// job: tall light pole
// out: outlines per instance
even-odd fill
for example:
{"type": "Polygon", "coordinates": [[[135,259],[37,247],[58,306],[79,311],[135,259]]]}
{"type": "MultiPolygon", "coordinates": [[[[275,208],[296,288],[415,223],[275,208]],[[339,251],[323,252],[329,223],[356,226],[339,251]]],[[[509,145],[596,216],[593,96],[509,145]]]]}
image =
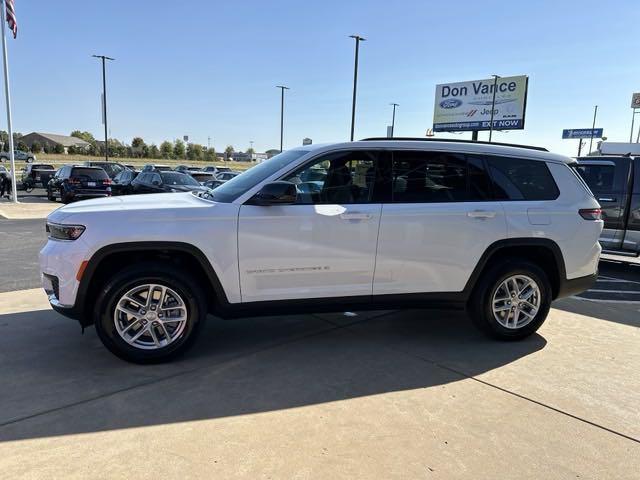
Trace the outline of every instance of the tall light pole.
{"type": "Polygon", "coordinates": [[[356,104],[357,82],[358,66],[359,46],[359,42],[367,40],[359,35],[350,35],[350,39],[351,38],[355,39],[355,53],[354,70],[353,91],[352,108],[351,129],[350,140],[353,141],[354,139],[355,115],[356,104]]]}
{"type": "Polygon", "coordinates": [[[103,110],[103,122],[104,126],[105,146],[105,160],[108,161],[109,160],[108,151],[108,137],[107,114],[107,105],[106,82],[106,69],[105,64],[106,60],[112,61],[116,59],[102,55],[91,55],[95,58],[101,59],[102,63],[103,94],[102,96],[103,104],[102,106],[103,110]]]}
{"type": "Polygon", "coordinates": [[[284,92],[289,89],[289,87],[281,85],[275,87],[281,89],[281,105],[280,126],[280,152],[284,151],[283,150],[283,135],[284,101],[284,92]]]}
{"type": "Polygon", "coordinates": [[[389,105],[393,106],[392,122],[391,129],[391,138],[395,137],[394,136],[395,119],[396,107],[400,105],[396,103],[392,103],[389,105]]]}
{"type": "Polygon", "coordinates": [[[592,127],[591,135],[590,139],[589,150],[589,154],[591,153],[592,149],[593,136],[594,132],[597,114],[598,107],[596,104],[594,107],[594,113],[592,127]]]}
{"type": "Polygon", "coordinates": [[[492,104],[490,122],[489,138],[489,142],[493,141],[492,140],[492,135],[494,118],[495,104],[496,95],[497,87],[497,83],[499,76],[495,74],[491,76],[494,77],[492,104]]]}

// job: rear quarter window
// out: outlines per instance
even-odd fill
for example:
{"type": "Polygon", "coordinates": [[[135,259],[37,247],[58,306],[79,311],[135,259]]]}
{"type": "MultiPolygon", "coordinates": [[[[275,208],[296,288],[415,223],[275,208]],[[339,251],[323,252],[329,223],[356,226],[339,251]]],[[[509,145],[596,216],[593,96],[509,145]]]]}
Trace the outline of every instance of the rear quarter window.
{"type": "Polygon", "coordinates": [[[553,177],[544,161],[523,159],[510,157],[488,156],[487,161],[495,199],[518,201],[526,200],[533,201],[554,200],[558,198],[560,192],[553,177]]]}

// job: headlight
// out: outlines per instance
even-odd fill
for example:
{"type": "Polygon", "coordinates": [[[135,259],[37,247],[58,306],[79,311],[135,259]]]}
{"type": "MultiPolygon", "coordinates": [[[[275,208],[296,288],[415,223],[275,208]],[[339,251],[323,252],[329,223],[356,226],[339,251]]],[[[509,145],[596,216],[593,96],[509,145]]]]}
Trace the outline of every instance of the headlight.
{"type": "Polygon", "coordinates": [[[80,237],[85,230],[85,227],[81,225],[65,225],[46,222],[46,230],[48,234],[49,238],[61,240],[68,240],[70,241],[75,240],[80,237]]]}

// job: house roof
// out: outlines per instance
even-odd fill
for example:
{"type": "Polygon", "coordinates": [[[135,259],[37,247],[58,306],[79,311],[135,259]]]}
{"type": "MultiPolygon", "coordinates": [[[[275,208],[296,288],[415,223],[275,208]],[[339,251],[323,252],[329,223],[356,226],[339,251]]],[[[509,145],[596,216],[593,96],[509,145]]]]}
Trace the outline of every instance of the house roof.
{"type": "Polygon", "coordinates": [[[88,146],[91,144],[79,138],[63,135],[39,132],[33,132],[30,134],[24,136],[35,135],[46,138],[52,142],[60,144],[65,147],[76,146],[88,146]]]}

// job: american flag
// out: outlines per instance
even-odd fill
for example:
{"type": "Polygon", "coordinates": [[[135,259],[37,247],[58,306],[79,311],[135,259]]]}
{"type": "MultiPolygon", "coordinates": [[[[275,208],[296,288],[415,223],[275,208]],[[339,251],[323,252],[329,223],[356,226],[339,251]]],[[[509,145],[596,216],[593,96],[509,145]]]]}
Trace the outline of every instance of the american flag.
{"type": "Polygon", "coordinates": [[[14,0],[5,0],[6,4],[6,16],[7,22],[9,27],[13,33],[14,40],[17,36],[17,32],[18,28],[17,23],[15,12],[14,0]]]}

